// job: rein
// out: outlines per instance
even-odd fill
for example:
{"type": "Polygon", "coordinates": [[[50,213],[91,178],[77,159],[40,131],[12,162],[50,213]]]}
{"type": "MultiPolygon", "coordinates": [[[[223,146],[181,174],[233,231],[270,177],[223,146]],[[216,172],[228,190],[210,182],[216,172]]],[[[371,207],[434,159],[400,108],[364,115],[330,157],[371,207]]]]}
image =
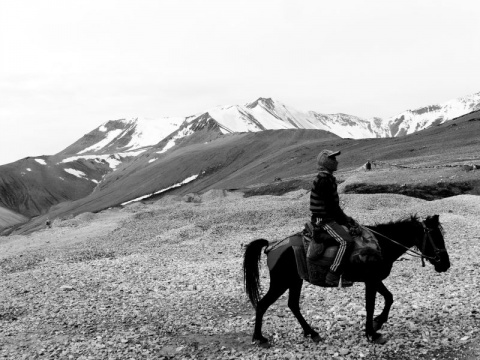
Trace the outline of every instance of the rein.
{"type": "Polygon", "coordinates": [[[400,246],[404,248],[408,254],[414,257],[421,258],[422,263],[422,267],[426,267],[425,266],[424,258],[434,261],[439,261],[439,254],[447,250],[442,250],[437,248],[434,243],[431,237],[430,232],[431,231],[425,224],[422,220],[422,224],[424,231],[424,235],[422,243],[422,251],[418,252],[382,234],[375,231],[367,226],[359,225],[362,227],[400,246]],[[428,239],[435,253],[435,257],[424,255],[423,251],[425,250],[426,244],[426,239],[428,239]]]}

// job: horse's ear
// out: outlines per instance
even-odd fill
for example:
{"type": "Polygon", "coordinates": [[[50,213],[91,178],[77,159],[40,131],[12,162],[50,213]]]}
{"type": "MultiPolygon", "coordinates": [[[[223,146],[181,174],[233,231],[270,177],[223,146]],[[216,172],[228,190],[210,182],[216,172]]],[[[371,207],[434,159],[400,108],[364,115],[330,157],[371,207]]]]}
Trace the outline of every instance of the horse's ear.
{"type": "Polygon", "coordinates": [[[426,221],[426,222],[430,222],[430,221],[434,223],[435,224],[439,224],[439,215],[435,214],[437,215],[427,216],[426,221]]]}

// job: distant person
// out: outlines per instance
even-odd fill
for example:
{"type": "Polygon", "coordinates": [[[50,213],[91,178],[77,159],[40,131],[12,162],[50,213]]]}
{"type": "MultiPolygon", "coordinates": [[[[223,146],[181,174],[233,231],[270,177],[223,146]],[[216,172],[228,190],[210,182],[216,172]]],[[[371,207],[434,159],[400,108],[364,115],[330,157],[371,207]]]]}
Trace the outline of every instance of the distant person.
{"type": "MultiPolygon", "coordinates": [[[[349,227],[356,225],[355,221],[344,213],[340,206],[336,179],[332,174],[338,169],[338,162],[335,156],[340,155],[340,151],[322,150],[317,157],[318,173],[313,182],[310,199],[310,210],[312,214],[311,220],[314,227],[319,227],[328,233],[339,245],[338,251],[326,277],[325,282],[327,287],[337,287],[344,267],[344,263],[348,260],[348,251],[354,240],[346,229],[342,225],[349,227]]],[[[342,287],[352,286],[352,282],[342,279],[342,287]]]]}
{"type": "Polygon", "coordinates": [[[370,171],[372,167],[372,165],[370,161],[371,160],[367,160],[367,163],[365,165],[365,169],[368,171],[370,171]]]}

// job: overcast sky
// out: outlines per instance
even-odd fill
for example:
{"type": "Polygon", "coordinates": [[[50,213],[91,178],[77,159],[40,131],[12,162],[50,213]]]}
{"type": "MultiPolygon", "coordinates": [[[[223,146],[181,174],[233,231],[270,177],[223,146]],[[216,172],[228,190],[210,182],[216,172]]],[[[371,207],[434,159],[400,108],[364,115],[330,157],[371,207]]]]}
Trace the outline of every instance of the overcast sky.
{"type": "Polygon", "coordinates": [[[271,97],[300,110],[314,110],[321,113],[345,113],[367,118],[375,116],[387,118],[405,110],[442,102],[480,91],[480,47],[478,43],[480,32],[480,2],[476,0],[329,1],[311,0],[58,0],[0,0],[0,165],[28,156],[49,155],[57,153],[107,120],[135,117],[187,116],[216,106],[248,103],[259,97],[271,97]]]}

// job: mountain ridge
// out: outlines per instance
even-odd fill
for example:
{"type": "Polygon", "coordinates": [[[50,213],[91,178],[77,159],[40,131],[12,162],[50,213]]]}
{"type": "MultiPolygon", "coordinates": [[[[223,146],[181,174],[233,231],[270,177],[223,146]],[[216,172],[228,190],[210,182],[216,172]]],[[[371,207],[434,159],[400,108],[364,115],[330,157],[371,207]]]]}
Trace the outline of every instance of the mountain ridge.
{"type": "MultiPolygon", "coordinates": [[[[104,123],[58,154],[102,154],[116,152],[131,152],[153,146],[175,133],[178,140],[182,135],[180,129],[184,129],[183,136],[191,135],[194,130],[189,129],[202,127],[198,123],[207,120],[217,123],[217,130],[224,134],[236,132],[246,132],[293,128],[314,129],[329,131],[341,137],[354,139],[396,137],[416,132],[465,114],[480,109],[480,92],[474,94],[453,99],[441,104],[429,105],[406,111],[385,119],[375,117],[368,119],[343,113],[331,114],[324,114],[314,111],[299,111],[274,99],[261,97],[252,102],[242,105],[219,106],[197,114],[183,117],[152,119],[139,118],[111,120],[104,123]]],[[[175,145],[170,143],[169,148],[175,145]]]]}

